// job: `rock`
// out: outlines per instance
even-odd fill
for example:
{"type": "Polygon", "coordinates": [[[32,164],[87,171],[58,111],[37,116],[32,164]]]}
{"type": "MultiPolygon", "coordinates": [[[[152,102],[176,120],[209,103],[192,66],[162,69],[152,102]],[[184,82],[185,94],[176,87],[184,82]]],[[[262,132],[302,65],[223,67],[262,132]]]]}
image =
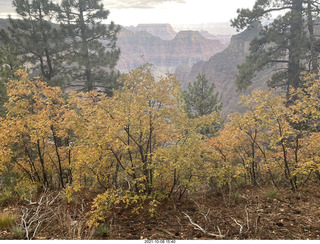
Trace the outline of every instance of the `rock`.
{"type": "Polygon", "coordinates": [[[144,31],[149,33],[155,36],[157,36],[164,40],[169,40],[173,39],[176,35],[177,33],[175,32],[170,24],[139,24],[135,29],[134,27],[134,32],[144,31]]]}
{"type": "Polygon", "coordinates": [[[119,35],[117,43],[121,51],[120,59],[117,64],[117,69],[125,73],[130,71],[146,63],[152,63],[156,75],[168,73],[174,73],[178,66],[191,66],[197,62],[207,60],[215,54],[223,50],[226,46],[226,45],[217,40],[210,40],[205,38],[197,31],[181,31],[171,40],[164,40],[157,36],[153,35],[148,32],[144,31],[133,32],[124,28],[119,35]]]}
{"type": "MultiPolygon", "coordinates": [[[[178,79],[181,80],[183,89],[187,89],[188,83],[196,79],[197,73],[202,73],[206,75],[210,83],[214,83],[219,94],[222,95],[223,110],[224,114],[240,111],[239,99],[241,95],[248,94],[249,90],[245,93],[240,93],[236,91],[235,79],[238,71],[236,66],[245,61],[245,57],[249,54],[249,47],[251,40],[259,35],[261,27],[257,25],[253,28],[232,36],[229,46],[221,52],[215,54],[207,61],[200,61],[189,68],[189,71],[186,72],[186,68],[183,69],[183,73],[181,69],[177,69],[176,74],[178,79]]],[[[270,76],[270,71],[261,71],[253,81],[252,89],[261,88],[266,88],[266,81],[270,76]]]]}

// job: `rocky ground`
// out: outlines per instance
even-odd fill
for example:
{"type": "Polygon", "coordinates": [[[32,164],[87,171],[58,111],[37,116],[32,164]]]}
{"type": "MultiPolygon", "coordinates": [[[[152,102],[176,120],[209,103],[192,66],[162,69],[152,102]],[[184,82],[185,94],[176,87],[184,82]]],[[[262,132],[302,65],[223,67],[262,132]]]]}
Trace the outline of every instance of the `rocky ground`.
{"type": "MultiPolygon", "coordinates": [[[[289,189],[282,189],[275,191],[269,188],[256,188],[250,187],[227,194],[221,190],[199,197],[189,197],[189,200],[173,201],[174,200],[164,202],[158,206],[154,216],[150,216],[148,210],[133,214],[132,209],[118,208],[106,219],[106,223],[101,225],[99,230],[90,229],[86,224],[86,214],[89,210],[91,204],[83,202],[72,205],[63,205],[57,203],[49,209],[54,209],[54,218],[43,222],[33,239],[122,239],[126,240],[133,239],[177,239],[190,240],[199,239],[203,240],[218,239],[226,239],[230,240],[241,239],[258,239],[262,240],[295,239],[304,240],[311,239],[320,240],[320,184],[314,184],[292,193],[289,189]]],[[[28,205],[21,205],[1,207],[1,212],[10,211],[18,215],[22,208],[28,205]]],[[[10,229],[0,229],[0,239],[16,239],[10,229]]],[[[22,235],[21,239],[26,238],[22,235]]]]}

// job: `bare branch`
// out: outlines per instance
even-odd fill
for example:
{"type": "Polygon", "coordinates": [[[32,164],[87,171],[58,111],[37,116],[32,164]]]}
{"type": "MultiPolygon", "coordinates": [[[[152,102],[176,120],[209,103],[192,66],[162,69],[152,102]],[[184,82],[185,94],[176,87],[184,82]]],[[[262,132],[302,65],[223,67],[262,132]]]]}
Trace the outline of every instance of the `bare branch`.
{"type": "MultiPolygon", "coordinates": [[[[208,216],[210,212],[210,208],[209,208],[206,214],[202,213],[201,213],[204,217],[206,221],[208,220],[208,216]]],[[[209,218],[209,220],[210,220],[210,219],[209,218]]]]}
{"type": "Polygon", "coordinates": [[[22,213],[20,226],[24,229],[25,233],[26,239],[30,240],[34,238],[44,222],[48,222],[57,214],[50,206],[56,201],[60,194],[60,192],[55,196],[53,196],[53,193],[47,194],[49,193],[44,192],[41,196],[39,200],[35,202],[26,198],[24,199],[32,206],[24,207],[21,211],[22,213]]]}
{"type": "Polygon", "coordinates": [[[249,221],[249,217],[247,209],[247,205],[245,205],[246,219],[247,227],[249,231],[250,228],[249,221]]]}
{"type": "Polygon", "coordinates": [[[219,232],[219,236],[222,236],[219,226],[217,226],[218,232],[219,232]]]}
{"type": "Polygon", "coordinates": [[[161,228],[155,227],[156,230],[161,231],[167,234],[172,237],[176,237],[175,238],[177,237],[172,233],[166,230],[161,228]]]}
{"type": "Polygon", "coordinates": [[[242,235],[243,227],[243,225],[239,224],[236,219],[235,219],[231,217],[230,218],[239,226],[240,226],[239,234],[242,235]]]}
{"type": "Polygon", "coordinates": [[[223,238],[226,236],[222,235],[220,234],[222,233],[218,234],[210,233],[205,230],[200,226],[194,222],[192,221],[191,217],[184,212],[182,212],[189,220],[192,225],[193,225],[196,230],[199,230],[205,234],[205,235],[217,238],[223,238]]]}

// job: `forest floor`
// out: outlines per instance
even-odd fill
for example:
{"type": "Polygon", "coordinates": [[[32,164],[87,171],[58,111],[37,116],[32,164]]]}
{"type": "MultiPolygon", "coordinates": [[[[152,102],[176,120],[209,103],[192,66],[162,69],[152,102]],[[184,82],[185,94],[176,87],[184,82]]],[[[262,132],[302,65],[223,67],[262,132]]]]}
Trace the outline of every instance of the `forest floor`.
{"type": "MultiPolygon", "coordinates": [[[[137,213],[133,213],[131,208],[117,208],[98,229],[90,229],[86,223],[88,219],[87,213],[90,209],[90,202],[79,201],[73,204],[66,204],[56,203],[49,208],[52,213],[45,216],[40,224],[33,239],[121,239],[125,240],[136,239],[194,240],[198,239],[202,240],[221,239],[233,240],[238,239],[281,240],[320,240],[320,184],[313,184],[300,189],[296,192],[292,192],[288,189],[281,189],[276,191],[270,188],[247,187],[227,195],[220,190],[209,195],[204,195],[196,197],[191,197],[187,200],[166,201],[158,205],[155,214],[151,216],[149,210],[141,210],[137,213]]],[[[10,212],[21,218],[22,209],[28,209],[28,203],[11,205],[0,208],[0,212],[10,212]]],[[[10,229],[0,228],[0,239],[17,239],[10,229]]],[[[33,235],[35,227],[30,224],[29,238],[33,235]]],[[[39,208],[35,206],[29,212],[35,213],[39,208]]],[[[44,208],[38,211],[41,217],[41,211],[48,211],[44,208]]],[[[24,210],[26,220],[28,220],[26,212],[24,210]]],[[[25,239],[22,235],[19,239],[25,239]]]]}

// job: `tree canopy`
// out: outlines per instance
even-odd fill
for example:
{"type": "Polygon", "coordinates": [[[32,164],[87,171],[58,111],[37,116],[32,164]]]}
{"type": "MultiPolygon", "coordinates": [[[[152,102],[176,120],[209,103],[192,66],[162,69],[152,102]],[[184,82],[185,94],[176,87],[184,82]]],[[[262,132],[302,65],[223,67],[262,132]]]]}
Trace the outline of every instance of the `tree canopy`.
{"type": "Polygon", "coordinates": [[[61,28],[66,31],[70,46],[67,51],[67,59],[68,63],[73,65],[72,77],[75,80],[84,82],[84,91],[90,91],[99,86],[110,92],[114,85],[118,74],[114,72],[114,68],[119,58],[120,51],[116,46],[117,34],[121,28],[112,22],[108,25],[101,23],[109,17],[109,11],[105,10],[101,0],[62,0],[59,16],[59,20],[61,24],[61,28]]]}
{"type": "Polygon", "coordinates": [[[107,25],[102,22],[107,20],[109,13],[104,7],[100,0],[64,0],[60,4],[56,4],[49,0],[14,0],[13,4],[20,19],[9,18],[9,25],[6,29],[2,29],[0,33],[1,40],[5,43],[14,45],[18,55],[22,56],[24,63],[31,67],[31,71],[33,75],[39,75],[50,85],[59,86],[65,89],[70,83],[79,85],[86,91],[92,90],[98,87],[102,87],[102,90],[110,93],[111,89],[116,85],[115,79],[120,75],[114,69],[119,57],[120,50],[116,46],[117,34],[121,28],[112,22],[107,25]]]}
{"type": "Polygon", "coordinates": [[[271,66],[275,67],[275,71],[269,83],[270,86],[283,86],[286,90],[288,95],[290,85],[296,88],[301,86],[303,81],[300,77],[300,73],[305,70],[314,73],[318,73],[318,61],[317,63],[318,52],[316,49],[317,41],[314,34],[315,22],[319,12],[319,5],[318,1],[308,0],[257,0],[252,9],[238,9],[238,17],[231,21],[233,26],[240,30],[252,26],[253,23],[262,21],[263,19],[270,18],[272,14],[279,13],[279,16],[275,18],[272,22],[264,26],[259,36],[252,41],[250,45],[250,54],[244,63],[238,66],[239,72],[235,83],[240,91],[250,85],[255,74],[267,66],[271,66]]]}
{"type": "Polygon", "coordinates": [[[215,86],[213,82],[210,86],[208,83],[208,80],[204,74],[198,74],[196,80],[188,84],[188,90],[184,92],[184,98],[186,102],[188,112],[191,117],[199,117],[204,115],[209,114],[215,111],[220,111],[222,106],[218,92],[214,92],[215,86]]]}
{"type": "Polygon", "coordinates": [[[14,19],[9,16],[9,25],[7,29],[2,29],[0,33],[0,37],[4,42],[15,46],[18,55],[22,55],[24,63],[32,64],[32,73],[40,76],[51,85],[58,85],[64,87],[63,67],[62,53],[65,49],[64,35],[52,24],[59,7],[48,0],[14,0],[13,5],[21,19],[14,19]]]}

